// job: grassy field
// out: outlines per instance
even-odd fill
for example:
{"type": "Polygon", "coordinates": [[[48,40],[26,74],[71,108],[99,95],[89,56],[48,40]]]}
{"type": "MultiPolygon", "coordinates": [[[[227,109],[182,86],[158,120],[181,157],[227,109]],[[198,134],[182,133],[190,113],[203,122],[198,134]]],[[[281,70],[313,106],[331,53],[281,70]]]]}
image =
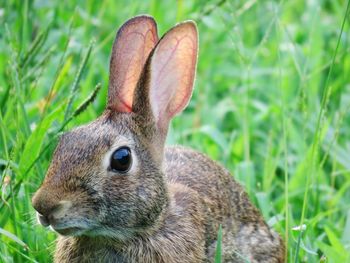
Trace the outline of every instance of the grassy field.
{"type": "Polygon", "coordinates": [[[254,203],[259,207],[268,223],[281,233],[287,244],[288,262],[350,262],[350,55],[350,37],[348,1],[312,0],[259,1],[255,0],[167,1],[90,1],[0,0],[0,230],[0,262],[50,262],[54,246],[55,235],[37,224],[31,202],[31,197],[43,179],[59,134],[63,131],[95,119],[105,108],[108,79],[109,55],[116,30],[127,19],[138,14],[146,13],[155,17],[161,34],[179,21],[193,18],[198,24],[200,36],[200,51],[195,91],[189,106],[184,113],[173,121],[168,140],[169,144],[183,144],[204,152],[227,167],[245,187],[254,203]],[[91,98],[101,83],[101,89],[93,103],[91,98]]]}

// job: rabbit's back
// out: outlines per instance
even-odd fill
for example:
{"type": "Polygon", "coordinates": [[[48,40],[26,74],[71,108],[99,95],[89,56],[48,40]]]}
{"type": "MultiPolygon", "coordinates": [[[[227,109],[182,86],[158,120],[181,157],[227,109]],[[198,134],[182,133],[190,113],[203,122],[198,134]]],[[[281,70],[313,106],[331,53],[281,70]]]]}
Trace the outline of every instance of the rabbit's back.
{"type": "Polygon", "coordinates": [[[208,207],[211,218],[217,218],[220,222],[222,218],[231,218],[234,220],[245,222],[258,222],[262,221],[260,214],[256,208],[251,203],[244,189],[235,181],[230,173],[223,167],[205,155],[192,149],[180,146],[174,147],[167,147],[165,153],[165,173],[169,184],[176,183],[182,184],[197,192],[201,198],[208,207]]]}
{"type": "Polygon", "coordinates": [[[201,200],[202,208],[195,211],[200,211],[205,233],[205,250],[208,258],[213,259],[215,251],[217,234],[221,223],[223,230],[223,262],[243,262],[247,259],[253,262],[283,262],[284,256],[284,248],[283,243],[278,234],[271,230],[266,224],[257,208],[251,203],[247,194],[241,186],[235,181],[230,173],[220,165],[203,154],[187,148],[186,147],[167,147],[165,151],[165,169],[166,177],[170,190],[173,185],[180,184],[189,189],[201,200]]]}

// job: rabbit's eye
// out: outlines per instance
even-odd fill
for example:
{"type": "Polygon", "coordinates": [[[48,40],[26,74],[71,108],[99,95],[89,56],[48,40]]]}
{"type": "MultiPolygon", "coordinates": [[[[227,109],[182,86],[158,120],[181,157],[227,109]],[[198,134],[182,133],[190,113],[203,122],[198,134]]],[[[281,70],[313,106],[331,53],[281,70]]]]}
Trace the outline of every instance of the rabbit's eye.
{"type": "Polygon", "coordinates": [[[124,173],[128,172],[130,168],[132,163],[131,152],[129,148],[127,147],[121,147],[114,151],[111,157],[110,166],[110,167],[113,172],[124,173]]]}

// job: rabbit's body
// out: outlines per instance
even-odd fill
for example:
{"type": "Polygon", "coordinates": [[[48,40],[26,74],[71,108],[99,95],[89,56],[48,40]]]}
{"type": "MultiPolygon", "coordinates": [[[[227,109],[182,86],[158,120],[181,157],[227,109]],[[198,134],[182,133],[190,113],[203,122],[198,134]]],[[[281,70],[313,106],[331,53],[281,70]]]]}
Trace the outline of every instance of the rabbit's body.
{"type": "MultiPolygon", "coordinates": [[[[185,200],[190,203],[198,198],[201,205],[201,210],[197,210],[202,221],[196,223],[204,226],[204,230],[205,250],[206,258],[212,261],[214,257],[216,248],[216,241],[220,224],[222,225],[223,238],[222,245],[223,262],[247,262],[239,259],[247,259],[251,262],[282,262],[283,255],[284,251],[281,239],[275,232],[271,231],[264,221],[259,212],[251,203],[248,196],[242,187],[236,182],[228,171],[206,156],[193,150],[181,147],[169,147],[166,152],[166,172],[169,185],[176,184],[178,193],[174,195],[175,202],[179,202],[179,206],[181,206],[181,200],[185,200]],[[182,198],[181,192],[184,196],[189,191],[193,197],[182,198]]],[[[188,213],[193,213],[189,206],[188,213]]]]}
{"type": "Polygon", "coordinates": [[[223,230],[222,248],[223,262],[248,262],[243,259],[253,262],[283,262],[284,253],[283,244],[280,238],[275,232],[271,231],[264,221],[259,212],[252,204],[243,188],[235,181],[227,170],[206,156],[193,150],[181,147],[169,147],[166,151],[166,173],[169,187],[175,186],[175,192],[174,199],[180,208],[182,204],[186,204],[198,199],[201,209],[193,210],[189,207],[183,208],[189,213],[197,212],[196,217],[201,219],[198,223],[203,226],[204,233],[205,253],[205,258],[212,262],[215,254],[217,235],[221,223],[223,230]],[[185,194],[191,192],[191,197],[185,194]]]}
{"type": "Polygon", "coordinates": [[[68,132],[62,136],[55,152],[44,182],[33,198],[33,206],[37,210],[40,223],[53,229],[60,234],[55,254],[55,263],[80,262],[123,262],[134,263],[171,262],[191,263],[213,261],[215,252],[219,226],[222,225],[222,255],[224,262],[284,262],[284,246],[279,236],[269,228],[240,185],[234,181],[229,172],[203,154],[185,148],[164,146],[170,120],[185,107],[191,96],[196,66],[198,43],[197,30],[194,23],[186,22],[175,26],[158,41],[155,20],[146,16],[140,16],[127,21],[118,32],[112,51],[108,103],[105,112],[97,120],[68,132]]]}

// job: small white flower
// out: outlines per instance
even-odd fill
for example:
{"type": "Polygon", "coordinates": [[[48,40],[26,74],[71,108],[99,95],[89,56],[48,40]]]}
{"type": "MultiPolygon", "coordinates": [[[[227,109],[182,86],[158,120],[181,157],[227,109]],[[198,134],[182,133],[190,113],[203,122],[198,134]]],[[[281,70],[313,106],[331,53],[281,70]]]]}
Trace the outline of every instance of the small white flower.
{"type": "Polygon", "coordinates": [[[30,130],[33,131],[36,129],[37,125],[36,123],[31,123],[30,126],[30,130]]]}
{"type": "Polygon", "coordinates": [[[306,230],[306,225],[304,224],[300,226],[296,226],[291,229],[294,231],[302,231],[306,230]]]}

